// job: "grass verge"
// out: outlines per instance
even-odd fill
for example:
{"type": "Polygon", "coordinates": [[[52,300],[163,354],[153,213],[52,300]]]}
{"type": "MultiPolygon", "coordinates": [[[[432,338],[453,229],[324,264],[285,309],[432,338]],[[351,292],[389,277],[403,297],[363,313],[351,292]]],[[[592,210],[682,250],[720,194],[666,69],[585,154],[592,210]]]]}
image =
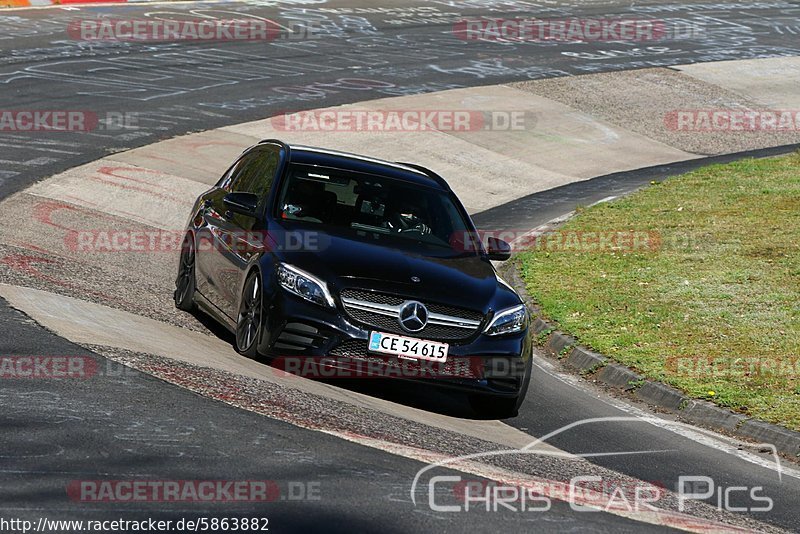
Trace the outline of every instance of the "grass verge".
{"type": "Polygon", "coordinates": [[[676,386],[692,397],[710,399],[719,405],[800,431],[800,152],[789,156],[709,166],[649,187],[620,200],[584,209],[552,235],[542,236],[529,250],[520,254],[523,276],[530,294],[540,304],[543,314],[581,342],[650,378],[676,386]]]}

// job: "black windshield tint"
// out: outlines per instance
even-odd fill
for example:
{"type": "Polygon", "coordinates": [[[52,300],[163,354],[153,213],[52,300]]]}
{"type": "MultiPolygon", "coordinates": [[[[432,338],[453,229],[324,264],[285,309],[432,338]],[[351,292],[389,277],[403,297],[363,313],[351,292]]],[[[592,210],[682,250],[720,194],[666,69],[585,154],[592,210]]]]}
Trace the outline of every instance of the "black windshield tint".
{"type": "Polygon", "coordinates": [[[278,205],[278,215],[282,220],[324,225],[326,231],[347,235],[351,238],[373,243],[380,242],[385,245],[415,250],[421,254],[444,255],[461,255],[467,251],[476,254],[475,247],[463,247],[468,227],[450,194],[433,188],[424,187],[387,177],[336,169],[297,165],[289,167],[287,179],[283,185],[278,205]]]}

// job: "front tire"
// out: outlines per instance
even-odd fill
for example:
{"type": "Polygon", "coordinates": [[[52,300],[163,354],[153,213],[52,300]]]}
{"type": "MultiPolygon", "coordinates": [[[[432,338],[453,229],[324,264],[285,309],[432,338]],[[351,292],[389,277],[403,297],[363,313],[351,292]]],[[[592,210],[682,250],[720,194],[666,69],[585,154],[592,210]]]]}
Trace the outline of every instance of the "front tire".
{"type": "Polygon", "coordinates": [[[259,357],[258,347],[262,332],[263,324],[262,318],[263,314],[261,279],[258,272],[253,272],[247,277],[241,298],[236,327],[236,349],[240,354],[254,359],[259,357]]]}
{"type": "Polygon", "coordinates": [[[191,234],[186,236],[182,246],[179,264],[179,271],[176,280],[176,289],[174,293],[174,299],[176,308],[183,311],[191,312],[195,309],[194,296],[196,287],[195,268],[195,250],[191,234]]]}

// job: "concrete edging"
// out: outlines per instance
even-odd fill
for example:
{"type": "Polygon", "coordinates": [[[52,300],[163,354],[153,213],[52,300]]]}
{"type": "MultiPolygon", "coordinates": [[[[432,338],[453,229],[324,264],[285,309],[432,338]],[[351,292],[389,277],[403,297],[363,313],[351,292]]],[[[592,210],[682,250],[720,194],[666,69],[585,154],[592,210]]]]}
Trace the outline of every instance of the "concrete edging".
{"type": "Polygon", "coordinates": [[[526,303],[533,317],[532,329],[537,343],[548,355],[557,358],[569,368],[583,376],[592,375],[593,379],[620,391],[632,393],[637,399],[677,415],[682,419],[690,423],[762,444],[773,444],[778,451],[796,458],[800,456],[800,433],[780,426],[743,415],[717,406],[710,402],[689,397],[679,390],[664,383],[648,379],[625,366],[615,362],[610,358],[580,345],[575,338],[556,329],[555,325],[542,318],[540,308],[528,293],[516,262],[512,260],[509,267],[503,269],[502,274],[517,291],[526,303]]]}

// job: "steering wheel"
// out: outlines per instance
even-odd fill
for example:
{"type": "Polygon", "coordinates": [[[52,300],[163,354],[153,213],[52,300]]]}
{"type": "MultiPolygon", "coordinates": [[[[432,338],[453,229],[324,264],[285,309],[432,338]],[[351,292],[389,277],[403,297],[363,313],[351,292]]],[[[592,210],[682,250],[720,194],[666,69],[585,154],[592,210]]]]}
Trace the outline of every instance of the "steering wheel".
{"type": "Polygon", "coordinates": [[[430,227],[423,222],[420,218],[413,214],[408,216],[398,213],[393,218],[395,223],[397,223],[398,233],[409,233],[416,232],[425,235],[432,233],[430,227]]]}

